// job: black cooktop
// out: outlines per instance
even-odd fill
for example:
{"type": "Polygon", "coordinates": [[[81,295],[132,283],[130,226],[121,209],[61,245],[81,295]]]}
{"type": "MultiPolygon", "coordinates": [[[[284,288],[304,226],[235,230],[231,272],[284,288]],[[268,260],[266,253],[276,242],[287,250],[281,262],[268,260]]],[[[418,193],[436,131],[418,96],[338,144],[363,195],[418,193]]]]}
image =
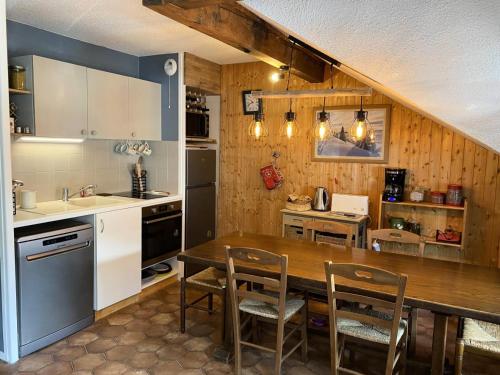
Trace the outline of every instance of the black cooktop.
{"type": "Polygon", "coordinates": [[[162,198],[168,196],[167,194],[163,195],[159,194],[143,193],[128,191],[129,192],[124,192],[114,193],[111,195],[131,198],[148,200],[151,199],[162,198]]]}

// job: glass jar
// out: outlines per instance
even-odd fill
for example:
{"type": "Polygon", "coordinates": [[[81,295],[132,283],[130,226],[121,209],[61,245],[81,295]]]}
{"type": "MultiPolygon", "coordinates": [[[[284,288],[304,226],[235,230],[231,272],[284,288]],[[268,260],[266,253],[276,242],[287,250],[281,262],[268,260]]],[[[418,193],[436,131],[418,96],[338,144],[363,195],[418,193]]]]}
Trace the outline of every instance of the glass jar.
{"type": "Polygon", "coordinates": [[[437,191],[432,191],[431,194],[431,202],[437,204],[444,204],[445,200],[445,194],[441,192],[437,191]]]}
{"type": "Polygon", "coordinates": [[[24,67],[20,66],[10,65],[9,68],[9,88],[15,89],[18,90],[25,90],[25,77],[26,71],[24,67]]]}
{"type": "Polygon", "coordinates": [[[463,189],[461,185],[455,184],[449,184],[448,187],[446,199],[446,203],[449,205],[458,206],[462,206],[463,200],[463,189]]]}

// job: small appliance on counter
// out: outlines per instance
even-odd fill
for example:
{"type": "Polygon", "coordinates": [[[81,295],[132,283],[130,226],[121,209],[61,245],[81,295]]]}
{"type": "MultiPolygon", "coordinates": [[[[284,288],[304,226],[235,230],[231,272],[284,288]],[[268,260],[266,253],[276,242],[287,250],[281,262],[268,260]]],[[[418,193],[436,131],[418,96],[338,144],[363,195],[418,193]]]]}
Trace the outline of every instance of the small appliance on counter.
{"type": "Polygon", "coordinates": [[[390,202],[399,202],[404,200],[404,189],[405,183],[406,169],[392,168],[385,168],[385,188],[383,194],[383,200],[390,202]]]}
{"type": "Polygon", "coordinates": [[[339,194],[333,193],[332,198],[331,211],[338,214],[349,216],[364,215],[368,215],[369,204],[369,200],[368,196],[361,195],[343,194],[339,194]]]}
{"type": "Polygon", "coordinates": [[[318,211],[328,211],[330,202],[329,194],[328,190],[324,187],[317,187],[316,190],[313,202],[312,209],[318,211]]]}

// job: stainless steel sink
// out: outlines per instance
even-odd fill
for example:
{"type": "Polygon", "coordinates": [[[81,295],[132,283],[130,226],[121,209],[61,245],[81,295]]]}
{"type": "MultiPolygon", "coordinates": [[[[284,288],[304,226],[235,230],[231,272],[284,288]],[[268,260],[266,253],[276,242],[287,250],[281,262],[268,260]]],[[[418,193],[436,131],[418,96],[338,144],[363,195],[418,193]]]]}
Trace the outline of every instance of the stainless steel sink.
{"type": "Polygon", "coordinates": [[[123,200],[106,197],[96,196],[81,198],[70,199],[68,204],[74,206],[86,208],[89,207],[102,206],[115,204],[124,202],[123,200]]]}

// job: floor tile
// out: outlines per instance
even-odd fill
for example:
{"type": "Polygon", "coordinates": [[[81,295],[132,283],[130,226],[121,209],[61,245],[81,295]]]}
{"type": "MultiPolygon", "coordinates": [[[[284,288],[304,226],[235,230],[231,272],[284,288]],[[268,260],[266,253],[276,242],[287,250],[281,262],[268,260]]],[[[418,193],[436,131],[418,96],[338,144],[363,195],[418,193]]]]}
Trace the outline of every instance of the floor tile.
{"type": "MultiPolygon", "coordinates": [[[[179,332],[179,286],[176,284],[148,297],[140,303],[133,304],[95,323],[91,326],[38,352],[21,359],[18,363],[11,365],[0,363],[0,374],[49,375],[102,375],[218,375],[233,374],[233,364],[226,364],[212,359],[213,348],[220,343],[221,321],[219,314],[209,315],[205,312],[191,309],[187,312],[186,333],[179,332]]],[[[307,363],[302,363],[298,354],[294,354],[284,362],[282,372],[286,375],[330,375],[329,336],[321,336],[311,331],[309,335],[309,359],[307,363]]],[[[419,313],[416,362],[408,368],[407,374],[418,375],[428,374],[431,352],[433,317],[431,313],[423,311],[419,313]]],[[[274,373],[274,354],[244,349],[242,361],[244,375],[265,375],[274,373]]],[[[466,353],[463,375],[498,375],[498,363],[466,353]]],[[[356,361],[350,363],[346,355],[346,366],[364,372],[378,373],[382,371],[384,362],[371,352],[366,353],[356,353],[356,361]]],[[[447,354],[449,361],[453,361],[456,319],[450,318],[447,354]]],[[[262,329],[261,343],[271,346],[275,343],[272,326],[262,329]]],[[[216,308],[221,309],[218,298],[214,299],[216,308]]],[[[197,297],[196,293],[189,292],[189,298],[197,297]]]]}

